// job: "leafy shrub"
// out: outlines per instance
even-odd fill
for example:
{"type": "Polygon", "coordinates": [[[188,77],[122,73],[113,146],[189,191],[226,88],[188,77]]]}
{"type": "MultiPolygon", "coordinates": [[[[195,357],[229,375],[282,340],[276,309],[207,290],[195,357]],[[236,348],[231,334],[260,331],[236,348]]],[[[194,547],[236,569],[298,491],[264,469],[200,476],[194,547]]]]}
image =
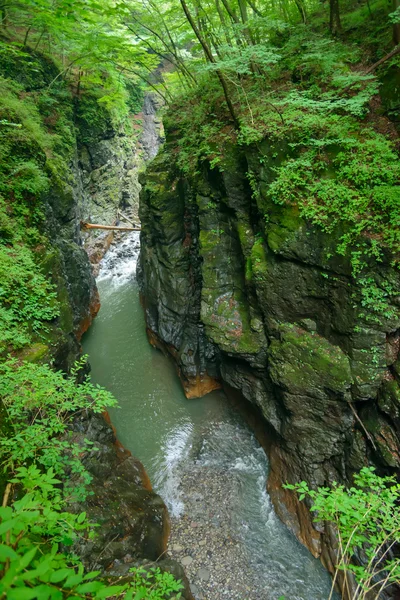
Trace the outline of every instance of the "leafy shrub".
{"type": "Polygon", "coordinates": [[[315,512],[314,522],[328,521],[334,524],[338,539],[337,569],[333,580],[332,591],[340,571],[353,574],[357,584],[352,600],[378,599],[386,588],[400,580],[400,558],[393,553],[394,546],[400,543],[400,486],[395,477],[379,477],[372,467],[365,467],[353,477],[355,485],[348,489],[334,481],[332,489],[324,486],[312,491],[305,481],[295,485],[287,484],[283,487],[299,492],[299,500],[310,498],[312,503],[311,510],[315,512]]]}
{"type": "MultiPolygon", "coordinates": [[[[89,526],[85,512],[75,515],[63,510],[64,502],[58,486],[62,482],[54,477],[53,469],[43,472],[33,465],[29,467],[18,467],[16,474],[7,487],[0,510],[0,595],[12,600],[79,598],[95,598],[122,597],[128,600],[166,600],[175,592],[175,598],[180,599],[182,586],[170,573],[164,573],[158,568],[148,571],[136,568],[131,569],[131,580],[122,584],[109,585],[104,579],[98,579],[99,571],[85,573],[84,568],[78,559],[60,550],[60,545],[69,546],[81,532],[87,533],[89,526]],[[18,486],[24,493],[20,499],[14,501],[11,506],[7,506],[11,485],[18,486]]],[[[94,534],[90,530],[89,537],[94,534]]]]}
{"type": "Polygon", "coordinates": [[[67,500],[84,498],[90,478],[81,461],[82,455],[91,447],[75,444],[69,431],[69,423],[79,411],[101,412],[117,403],[110,393],[86,380],[84,384],[76,385],[75,376],[86,360],[84,356],[75,366],[70,377],[65,378],[62,373],[52,371],[50,367],[10,360],[0,365],[0,402],[4,409],[1,422],[0,455],[3,468],[13,475],[6,487],[0,511],[0,595],[12,600],[60,598],[68,597],[87,598],[123,597],[127,599],[167,600],[173,592],[178,600],[182,586],[170,573],[162,573],[160,569],[131,569],[131,580],[120,585],[117,580],[113,586],[98,578],[99,572],[85,573],[83,566],[77,558],[64,552],[60,548],[70,546],[79,535],[94,537],[93,524],[88,522],[85,513],[71,514],[66,509],[67,500]],[[73,483],[67,483],[68,475],[72,476],[73,483]],[[16,495],[12,493],[12,488],[19,491],[16,495]]]}
{"type": "Polygon", "coordinates": [[[27,247],[17,243],[12,246],[0,246],[0,354],[8,348],[19,349],[30,342],[33,334],[43,334],[46,324],[58,316],[59,312],[55,289],[41,272],[34,259],[33,251],[27,247]]]}
{"type": "MultiPolygon", "coordinates": [[[[73,475],[74,482],[65,484],[66,493],[81,497],[85,496],[85,486],[90,482],[91,478],[84,468],[80,459],[80,454],[89,448],[89,444],[83,448],[74,442],[68,426],[77,410],[89,410],[102,413],[106,408],[116,405],[116,401],[110,393],[86,380],[84,384],[76,385],[73,377],[64,377],[62,373],[52,371],[49,366],[26,363],[19,365],[16,360],[10,360],[0,365],[0,398],[6,411],[8,434],[0,438],[0,457],[4,469],[9,472],[14,472],[18,468],[34,462],[46,469],[51,468],[56,475],[63,476],[68,482],[68,475],[73,475]]],[[[82,360],[76,368],[82,365],[82,360]]]]}

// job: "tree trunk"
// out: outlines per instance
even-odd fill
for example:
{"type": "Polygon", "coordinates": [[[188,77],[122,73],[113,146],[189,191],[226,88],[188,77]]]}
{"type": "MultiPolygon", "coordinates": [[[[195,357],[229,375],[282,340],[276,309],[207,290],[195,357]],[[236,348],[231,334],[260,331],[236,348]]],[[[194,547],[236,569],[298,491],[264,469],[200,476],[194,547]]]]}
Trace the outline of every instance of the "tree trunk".
{"type": "Polygon", "coordinates": [[[254,45],[254,41],[252,35],[252,34],[248,26],[248,20],[247,5],[246,0],[238,0],[239,8],[241,16],[241,19],[244,26],[243,31],[244,36],[248,45],[254,45]]]}
{"type": "Polygon", "coordinates": [[[330,0],[330,31],[332,35],[336,36],[341,30],[341,26],[339,6],[339,0],[330,0]]]}
{"type": "Polygon", "coordinates": [[[92,229],[110,230],[121,231],[141,231],[141,228],[135,227],[113,226],[109,226],[98,224],[93,224],[81,221],[80,226],[83,231],[86,231],[92,229]]]}
{"type": "Polygon", "coordinates": [[[223,28],[226,41],[228,45],[232,45],[232,41],[231,40],[228,32],[229,30],[227,26],[224,13],[221,7],[220,2],[219,0],[215,0],[215,2],[218,14],[223,28]]]}
{"type": "MultiPolygon", "coordinates": [[[[393,41],[395,45],[396,45],[400,44],[400,22],[393,24],[393,41]]],[[[400,4],[400,0],[393,0],[393,10],[395,11],[399,8],[400,4]]]]}
{"type": "Polygon", "coordinates": [[[7,8],[5,4],[1,4],[0,7],[1,20],[1,24],[4,29],[6,29],[8,25],[8,17],[7,8]]]}
{"type": "MultiPolygon", "coordinates": [[[[215,60],[213,56],[212,52],[206,41],[201,34],[190,12],[185,0],[180,0],[183,9],[187,19],[193,30],[198,40],[202,47],[206,57],[209,62],[215,64],[215,60]]],[[[230,98],[229,93],[228,87],[224,76],[220,69],[216,69],[216,73],[222,86],[226,102],[230,113],[234,123],[235,128],[238,129],[239,127],[239,123],[237,119],[233,105],[230,98]]]]}
{"type": "Polygon", "coordinates": [[[252,0],[248,0],[248,3],[249,5],[252,9],[254,13],[255,14],[260,17],[262,17],[264,16],[258,9],[255,5],[255,4],[252,0]]]}
{"type": "Polygon", "coordinates": [[[302,0],[295,0],[295,2],[301,17],[303,23],[306,24],[307,17],[306,12],[305,6],[302,0]]]}

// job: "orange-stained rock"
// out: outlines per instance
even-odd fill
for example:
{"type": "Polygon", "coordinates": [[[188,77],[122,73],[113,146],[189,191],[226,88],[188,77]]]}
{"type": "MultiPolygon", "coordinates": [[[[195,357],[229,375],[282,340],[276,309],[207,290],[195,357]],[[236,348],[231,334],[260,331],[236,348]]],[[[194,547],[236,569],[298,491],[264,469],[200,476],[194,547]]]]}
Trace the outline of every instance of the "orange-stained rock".
{"type": "Polygon", "coordinates": [[[94,276],[97,277],[99,270],[100,266],[100,262],[103,258],[110,247],[114,239],[115,234],[112,230],[108,234],[103,236],[92,239],[89,235],[85,240],[84,247],[88,255],[90,262],[92,266],[94,276]]]}
{"type": "Polygon", "coordinates": [[[290,490],[286,490],[281,485],[290,480],[290,467],[289,458],[283,450],[276,445],[272,445],[269,452],[270,469],[267,487],[269,493],[277,514],[285,524],[289,526],[296,536],[310,551],[316,557],[321,556],[321,535],[314,527],[312,521],[312,516],[304,502],[300,502],[296,493],[290,490]]]}
{"type": "Polygon", "coordinates": [[[108,412],[104,411],[102,414],[104,419],[108,425],[112,428],[115,438],[114,442],[114,447],[118,458],[121,463],[124,460],[129,457],[131,457],[136,466],[140,476],[143,488],[149,491],[152,491],[152,486],[148,475],[143,465],[137,458],[133,457],[130,451],[124,447],[122,443],[118,440],[116,430],[111,420],[111,418],[108,412]]]}
{"type": "Polygon", "coordinates": [[[99,294],[97,286],[93,291],[91,302],[88,311],[87,315],[85,317],[80,323],[75,334],[78,341],[80,341],[83,335],[89,328],[93,320],[99,312],[101,306],[99,294]]]}
{"type": "Polygon", "coordinates": [[[185,380],[181,378],[182,383],[186,398],[190,399],[199,398],[209,393],[222,387],[221,382],[215,378],[211,377],[206,373],[198,374],[196,378],[185,380]]]}
{"type": "MultiPolygon", "coordinates": [[[[212,377],[206,373],[198,373],[194,378],[184,377],[178,366],[176,361],[174,359],[174,363],[184,391],[186,398],[191,399],[199,398],[215,390],[222,388],[222,383],[219,379],[212,377]]],[[[169,356],[176,360],[177,356],[177,350],[171,345],[165,343],[149,328],[146,329],[149,342],[154,347],[162,351],[164,355],[169,356]]]]}

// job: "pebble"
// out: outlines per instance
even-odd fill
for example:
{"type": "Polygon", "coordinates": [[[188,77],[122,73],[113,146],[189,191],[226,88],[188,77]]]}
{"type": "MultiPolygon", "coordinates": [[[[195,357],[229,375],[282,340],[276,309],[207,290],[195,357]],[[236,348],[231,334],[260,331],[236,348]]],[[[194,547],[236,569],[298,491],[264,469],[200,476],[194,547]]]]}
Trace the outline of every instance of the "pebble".
{"type": "Polygon", "coordinates": [[[200,568],[197,573],[196,578],[204,581],[208,581],[210,578],[210,574],[211,576],[209,569],[204,568],[200,568]]]}
{"type": "Polygon", "coordinates": [[[191,462],[182,474],[179,486],[179,492],[185,507],[185,513],[179,517],[171,517],[171,534],[168,554],[183,565],[191,586],[191,590],[195,600],[277,600],[268,594],[259,575],[251,565],[245,549],[237,537],[237,532],[232,521],[233,510],[232,495],[236,482],[233,474],[228,472],[222,468],[206,466],[191,462]],[[191,553],[182,557],[183,551],[191,553]]]}

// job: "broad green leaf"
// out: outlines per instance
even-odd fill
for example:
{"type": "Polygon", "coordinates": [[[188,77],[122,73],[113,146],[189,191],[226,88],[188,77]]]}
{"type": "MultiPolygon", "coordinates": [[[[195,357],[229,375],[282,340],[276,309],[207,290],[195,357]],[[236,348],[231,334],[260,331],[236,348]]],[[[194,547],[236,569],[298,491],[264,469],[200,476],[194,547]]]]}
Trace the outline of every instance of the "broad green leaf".
{"type": "Polygon", "coordinates": [[[15,560],[19,558],[17,553],[11,548],[8,546],[1,544],[0,545],[0,561],[4,562],[8,559],[13,560],[15,560]]]}

